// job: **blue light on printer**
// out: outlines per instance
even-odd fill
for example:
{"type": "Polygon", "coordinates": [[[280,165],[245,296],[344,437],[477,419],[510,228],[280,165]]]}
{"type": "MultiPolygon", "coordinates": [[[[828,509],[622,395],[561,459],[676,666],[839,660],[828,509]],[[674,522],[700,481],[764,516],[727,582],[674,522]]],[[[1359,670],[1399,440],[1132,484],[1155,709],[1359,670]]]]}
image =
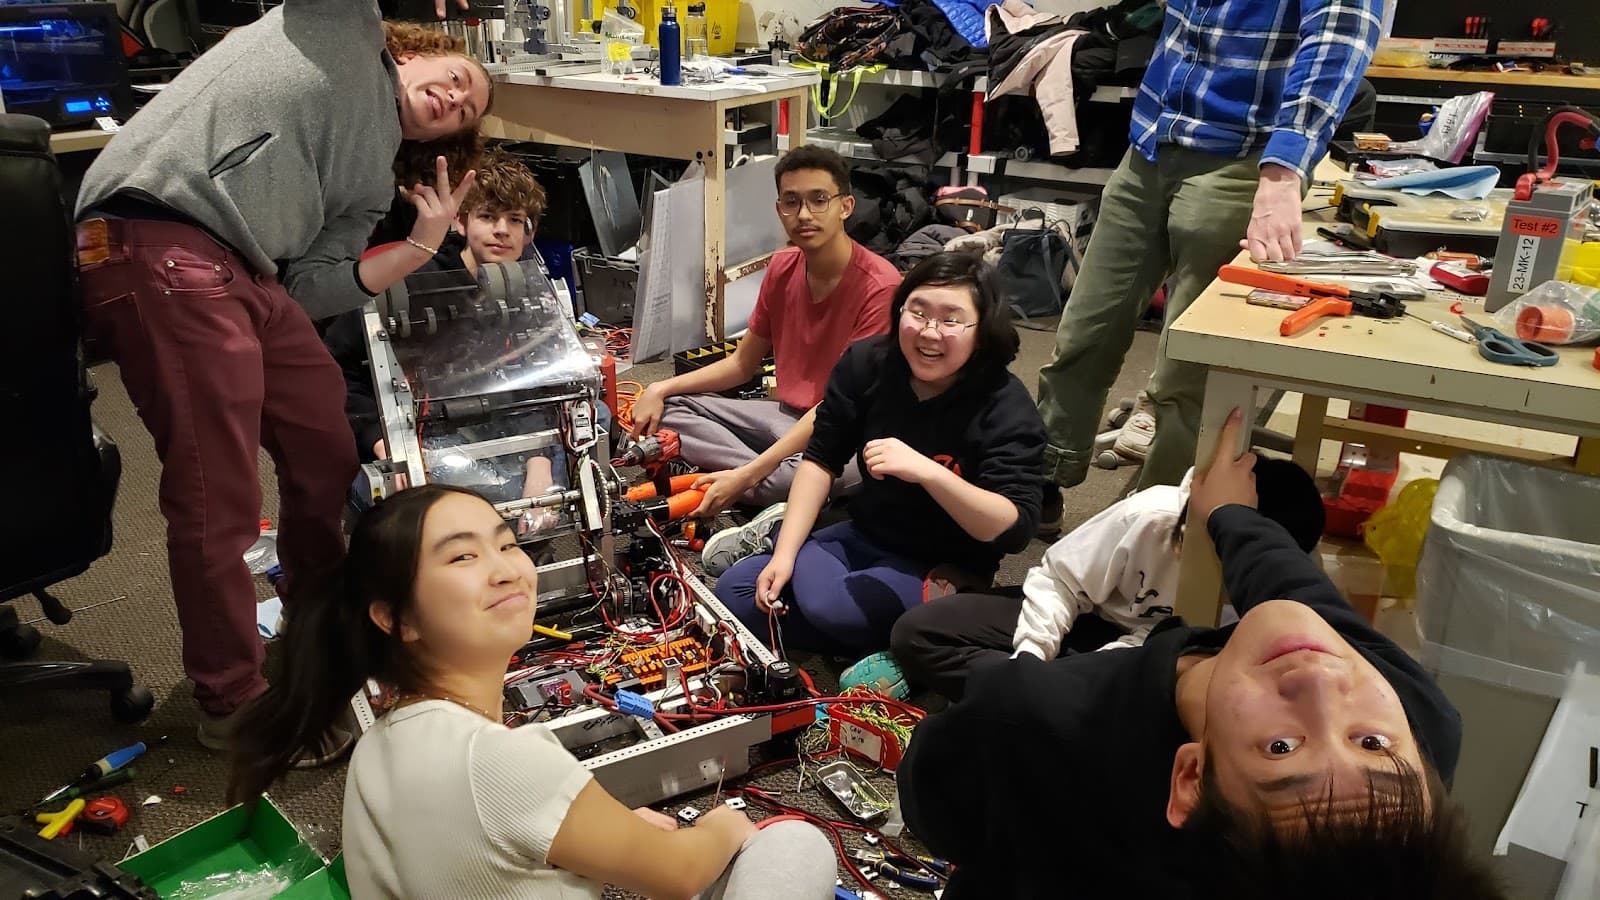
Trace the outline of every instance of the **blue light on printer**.
{"type": "Polygon", "coordinates": [[[109,113],[111,109],[111,104],[108,98],[102,95],[91,98],[72,98],[64,101],[63,108],[66,113],[74,115],[87,114],[96,112],[101,113],[109,113]]]}

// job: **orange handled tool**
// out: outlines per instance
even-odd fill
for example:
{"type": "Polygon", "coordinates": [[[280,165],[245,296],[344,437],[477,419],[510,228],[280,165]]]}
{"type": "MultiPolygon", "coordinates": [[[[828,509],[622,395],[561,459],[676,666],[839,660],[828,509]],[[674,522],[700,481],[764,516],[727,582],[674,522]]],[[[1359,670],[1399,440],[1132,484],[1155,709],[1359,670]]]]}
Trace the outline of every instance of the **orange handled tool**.
{"type": "Polygon", "coordinates": [[[675,520],[690,515],[698,509],[705,496],[704,491],[696,490],[688,490],[675,494],[666,500],[669,519],[675,520]]]}
{"type": "Polygon", "coordinates": [[[1335,284],[1309,281],[1254,268],[1228,264],[1219,268],[1218,277],[1223,281],[1291,295],[1311,298],[1311,302],[1284,318],[1280,324],[1280,336],[1290,336],[1309,327],[1325,316],[1345,317],[1354,314],[1386,319],[1401,316],[1405,311],[1405,304],[1394,295],[1335,284]]]}
{"type": "MultiPolygon", "coordinates": [[[[645,482],[629,489],[624,496],[628,501],[636,501],[659,496],[659,488],[655,482],[645,482]]],[[[674,495],[692,489],[694,484],[701,476],[700,474],[685,474],[671,477],[668,482],[669,494],[674,495]]]]}
{"type": "Polygon", "coordinates": [[[1251,267],[1228,264],[1219,269],[1218,278],[1223,281],[1282,293],[1294,296],[1349,298],[1352,291],[1341,285],[1308,281],[1251,267]]]}
{"type": "Polygon", "coordinates": [[[1317,321],[1326,316],[1342,317],[1351,315],[1353,308],[1351,301],[1339,299],[1335,297],[1325,297],[1315,300],[1285,317],[1280,324],[1280,335],[1287,337],[1312,326],[1317,321]]]}

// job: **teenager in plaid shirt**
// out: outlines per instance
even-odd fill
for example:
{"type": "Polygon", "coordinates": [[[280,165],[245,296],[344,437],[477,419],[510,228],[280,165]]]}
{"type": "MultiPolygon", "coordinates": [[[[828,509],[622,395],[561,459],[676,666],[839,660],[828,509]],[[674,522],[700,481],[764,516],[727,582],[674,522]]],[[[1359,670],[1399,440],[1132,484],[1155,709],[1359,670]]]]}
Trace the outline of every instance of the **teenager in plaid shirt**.
{"type": "MultiPolygon", "coordinates": [[[[1291,260],[1301,249],[1301,200],[1315,165],[1355,93],[1379,35],[1382,0],[1169,0],[1161,37],[1134,104],[1129,150],[1104,189],[1100,214],[1077,281],[1058,328],[1054,359],[1040,371],[1039,406],[1047,427],[1046,474],[1061,487],[1075,486],[1087,475],[1101,412],[1146,305],[1159,286],[1170,279],[1164,321],[1171,324],[1242,246],[1257,260],[1291,260]]],[[[1177,484],[1193,461],[1205,375],[1204,367],[1169,359],[1164,334],[1146,394],[1156,423],[1138,486],[1177,484]]]]}

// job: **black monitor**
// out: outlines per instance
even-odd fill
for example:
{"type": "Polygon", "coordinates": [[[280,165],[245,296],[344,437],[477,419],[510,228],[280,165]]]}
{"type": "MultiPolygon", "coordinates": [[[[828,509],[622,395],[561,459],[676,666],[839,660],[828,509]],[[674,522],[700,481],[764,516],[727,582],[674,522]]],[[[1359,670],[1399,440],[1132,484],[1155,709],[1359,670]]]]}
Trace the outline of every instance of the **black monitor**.
{"type": "Polygon", "coordinates": [[[65,3],[0,4],[0,101],[8,113],[37,116],[57,128],[80,126],[100,116],[112,116],[120,121],[132,114],[131,91],[121,40],[121,25],[114,2],[71,2],[65,3]]]}
{"type": "Polygon", "coordinates": [[[259,18],[268,10],[281,4],[281,0],[191,0],[198,39],[202,48],[213,45],[234,28],[249,24],[259,18]]]}

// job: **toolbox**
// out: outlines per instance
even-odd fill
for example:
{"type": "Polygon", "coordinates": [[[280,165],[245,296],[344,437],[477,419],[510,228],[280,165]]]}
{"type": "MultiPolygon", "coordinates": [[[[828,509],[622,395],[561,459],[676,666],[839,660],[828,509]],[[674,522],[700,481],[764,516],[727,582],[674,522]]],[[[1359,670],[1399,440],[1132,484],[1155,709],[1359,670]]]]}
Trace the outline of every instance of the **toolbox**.
{"type": "Polygon", "coordinates": [[[1339,218],[1352,224],[1367,237],[1379,252],[1402,258],[1413,258],[1441,249],[1493,257],[1499,240],[1506,207],[1513,194],[1509,189],[1495,189],[1483,200],[1462,200],[1440,196],[1413,196],[1399,191],[1379,189],[1358,182],[1344,181],[1337,185],[1331,202],[1339,218]]]}
{"type": "MultiPolygon", "coordinates": [[[[681,375],[704,367],[725,358],[733,353],[738,345],[738,341],[723,341],[673,354],[674,375],[681,375]]],[[[768,394],[768,378],[775,384],[775,362],[770,356],[763,361],[762,373],[744,384],[722,392],[720,395],[735,399],[765,399],[768,394]]]]}
{"type": "Polygon", "coordinates": [[[130,871],[96,859],[93,855],[77,848],[76,842],[46,840],[35,835],[38,827],[29,819],[18,816],[0,817],[0,897],[26,897],[50,900],[84,897],[106,898],[110,900],[153,900],[159,896],[130,871]]]}

